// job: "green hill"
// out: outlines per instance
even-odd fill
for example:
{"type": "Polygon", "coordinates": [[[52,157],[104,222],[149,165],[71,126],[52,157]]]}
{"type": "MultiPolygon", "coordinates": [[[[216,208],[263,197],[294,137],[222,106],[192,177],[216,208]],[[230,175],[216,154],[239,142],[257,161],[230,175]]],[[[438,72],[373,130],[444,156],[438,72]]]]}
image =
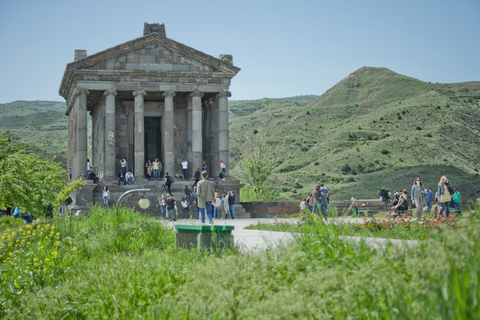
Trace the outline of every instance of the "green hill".
{"type": "MultiPolygon", "coordinates": [[[[234,177],[244,181],[240,165],[243,152],[255,133],[267,140],[268,156],[276,160],[275,171],[269,181],[278,190],[275,199],[299,199],[311,191],[316,183],[323,182],[332,190],[332,199],[376,198],[378,188],[385,186],[392,191],[405,188],[410,189],[414,178],[418,176],[435,189],[440,176],[447,175],[464,196],[472,201],[480,195],[480,88],[480,82],[446,84],[428,83],[398,74],[385,68],[370,68],[364,67],[354,72],[320,96],[301,96],[277,99],[266,98],[252,101],[230,101],[230,132],[231,172],[234,177]]],[[[44,101],[18,101],[0,105],[0,132],[10,128],[21,141],[31,144],[48,155],[57,155],[59,161],[65,162],[67,130],[67,119],[64,114],[66,108],[65,103],[44,101]]]]}
{"type": "MultiPolygon", "coordinates": [[[[440,176],[447,175],[463,193],[471,199],[478,197],[480,190],[478,171],[480,167],[480,82],[449,84],[431,84],[397,74],[385,68],[365,68],[356,71],[330,89],[315,101],[297,101],[285,106],[285,100],[265,99],[245,103],[245,114],[232,110],[231,123],[232,151],[232,163],[239,163],[241,151],[256,131],[266,136],[271,157],[278,158],[278,165],[270,181],[281,190],[278,197],[297,199],[310,191],[315,183],[322,182],[332,188],[332,199],[376,198],[378,189],[384,185],[390,189],[410,188],[415,176],[419,175],[435,188],[440,176]],[[262,107],[253,108],[254,103],[262,107]]],[[[235,174],[240,175],[238,167],[232,169],[235,174]]],[[[234,107],[241,110],[242,104],[234,107]]]]}
{"type": "Polygon", "coordinates": [[[40,101],[16,101],[5,104],[0,104],[0,132],[10,129],[22,143],[26,143],[34,147],[34,150],[39,151],[50,157],[55,155],[60,163],[66,163],[67,137],[67,118],[65,115],[66,107],[64,102],[40,101]]]}

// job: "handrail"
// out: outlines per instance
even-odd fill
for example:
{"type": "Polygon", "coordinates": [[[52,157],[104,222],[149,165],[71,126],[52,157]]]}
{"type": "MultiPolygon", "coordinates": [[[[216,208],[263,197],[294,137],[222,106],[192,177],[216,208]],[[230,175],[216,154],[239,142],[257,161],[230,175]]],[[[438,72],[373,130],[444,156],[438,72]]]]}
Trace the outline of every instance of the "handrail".
{"type": "Polygon", "coordinates": [[[144,188],[145,189],[134,189],[127,191],[121,195],[117,201],[116,206],[118,207],[121,203],[128,195],[136,193],[142,193],[150,191],[152,189],[148,189],[144,188]]]}

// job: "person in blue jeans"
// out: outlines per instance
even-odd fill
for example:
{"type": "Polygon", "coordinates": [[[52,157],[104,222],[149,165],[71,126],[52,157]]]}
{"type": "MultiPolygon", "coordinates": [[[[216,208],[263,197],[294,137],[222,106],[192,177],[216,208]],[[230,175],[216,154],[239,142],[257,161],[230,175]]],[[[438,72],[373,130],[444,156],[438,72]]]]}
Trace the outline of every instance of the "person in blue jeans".
{"type": "Polygon", "coordinates": [[[213,224],[212,217],[212,202],[215,197],[214,186],[212,182],[207,179],[208,175],[206,171],[203,171],[201,175],[202,176],[202,180],[198,182],[197,188],[198,198],[197,204],[200,209],[202,223],[205,223],[205,213],[206,211],[209,223],[213,224]]]}
{"type": "Polygon", "coordinates": [[[161,213],[160,212],[161,217],[165,217],[166,211],[166,203],[164,195],[162,195],[159,201],[159,202],[161,213]]]}
{"type": "Polygon", "coordinates": [[[432,204],[433,194],[430,187],[428,185],[424,194],[425,204],[429,209],[430,211],[432,208],[432,204]]]}
{"type": "Polygon", "coordinates": [[[452,198],[454,202],[454,210],[460,210],[461,200],[461,196],[460,192],[458,192],[457,188],[454,188],[454,195],[453,193],[452,198]]]}
{"type": "Polygon", "coordinates": [[[132,184],[133,186],[134,182],[134,176],[132,172],[130,171],[129,170],[125,176],[126,184],[128,185],[132,184]]]}
{"type": "Polygon", "coordinates": [[[438,216],[442,216],[444,213],[448,218],[450,214],[450,206],[449,206],[451,199],[451,195],[448,189],[448,187],[451,183],[447,178],[446,176],[442,176],[439,182],[438,187],[438,193],[439,203],[441,208],[438,216]]]}
{"type": "Polygon", "coordinates": [[[214,208],[214,212],[213,216],[215,219],[219,219],[220,218],[220,214],[221,200],[219,197],[218,193],[216,191],[215,196],[215,198],[213,204],[214,208]]]}
{"type": "Polygon", "coordinates": [[[235,199],[235,195],[234,191],[231,191],[227,194],[229,194],[228,200],[229,206],[229,210],[231,219],[235,219],[235,213],[234,209],[235,199]]]}

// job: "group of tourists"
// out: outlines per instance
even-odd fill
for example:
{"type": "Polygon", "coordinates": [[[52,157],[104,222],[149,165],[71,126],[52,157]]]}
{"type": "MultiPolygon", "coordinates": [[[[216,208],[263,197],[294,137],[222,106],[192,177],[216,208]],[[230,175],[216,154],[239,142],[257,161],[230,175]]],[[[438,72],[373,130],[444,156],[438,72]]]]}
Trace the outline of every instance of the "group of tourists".
{"type": "MultiPolygon", "coordinates": [[[[446,176],[441,176],[436,193],[434,196],[432,190],[428,185],[425,189],[421,178],[415,178],[411,191],[411,204],[415,209],[415,215],[418,221],[421,220],[423,211],[429,211],[433,210],[435,217],[440,217],[444,215],[449,218],[451,210],[460,211],[461,199],[461,193],[455,188],[453,189],[450,187],[451,183],[446,176]]],[[[405,189],[401,191],[395,191],[394,196],[395,196],[392,209],[394,213],[398,214],[407,211],[409,207],[408,194],[407,190],[405,189]]]]}
{"type": "MultiPolygon", "coordinates": [[[[220,197],[218,192],[214,192],[214,184],[209,180],[207,171],[201,171],[201,180],[193,186],[192,192],[186,184],[183,191],[184,195],[180,201],[182,216],[186,220],[186,212],[191,210],[194,201],[196,209],[196,214],[195,218],[200,219],[204,224],[207,218],[210,224],[213,224],[213,219],[235,219],[235,214],[234,205],[236,200],[234,191],[230,191],[220,197]]],[[[167,197],[163,195],[159,198],[160,217],[176,221],[178,208],[176,200],[169,190],[167,197]]]]}
{"type": "Polygon", "coordinates": [[[308,210],[318,215],[321,211],[324,221],[328,220],[327,219],[327,215],[329,210],[329,190],[322,184],[317,184],[312,192],[308,196],[307,198],[304,198],[300,204],[300,212],[306,212],[308,208],[308,210]]]}

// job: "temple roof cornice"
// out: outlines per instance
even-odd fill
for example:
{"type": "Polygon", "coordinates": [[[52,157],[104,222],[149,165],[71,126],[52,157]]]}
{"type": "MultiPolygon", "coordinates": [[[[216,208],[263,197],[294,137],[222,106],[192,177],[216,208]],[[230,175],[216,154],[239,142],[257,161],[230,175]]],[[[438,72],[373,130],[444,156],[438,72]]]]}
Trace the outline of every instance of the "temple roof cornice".
{"type": "Polygon", "coordinates": [[[156,33],[153,33],[124,43],[67,64],[59,90],[59,94],[68,100],[68,95],[72,90],[72,86],[75,81],[75,76],[82,75],[89,75],[101,77],[109,76],[157,77],[164,77],[168,78],[177,77],[188,77],[197,78],[201,77],[226,78],[230,79],[238,73],[240,69],[227,62],[221,60],[156,33]],[[193,60],[209,67],[219,72],[187,72],[159,71],[153,70],[148,71],[136,70],[96,70],[88,69],[95,66],[129,53],[146,47],[151,45],[162,47],[171,52],[177,53],[186,58],[193,60]]]}

